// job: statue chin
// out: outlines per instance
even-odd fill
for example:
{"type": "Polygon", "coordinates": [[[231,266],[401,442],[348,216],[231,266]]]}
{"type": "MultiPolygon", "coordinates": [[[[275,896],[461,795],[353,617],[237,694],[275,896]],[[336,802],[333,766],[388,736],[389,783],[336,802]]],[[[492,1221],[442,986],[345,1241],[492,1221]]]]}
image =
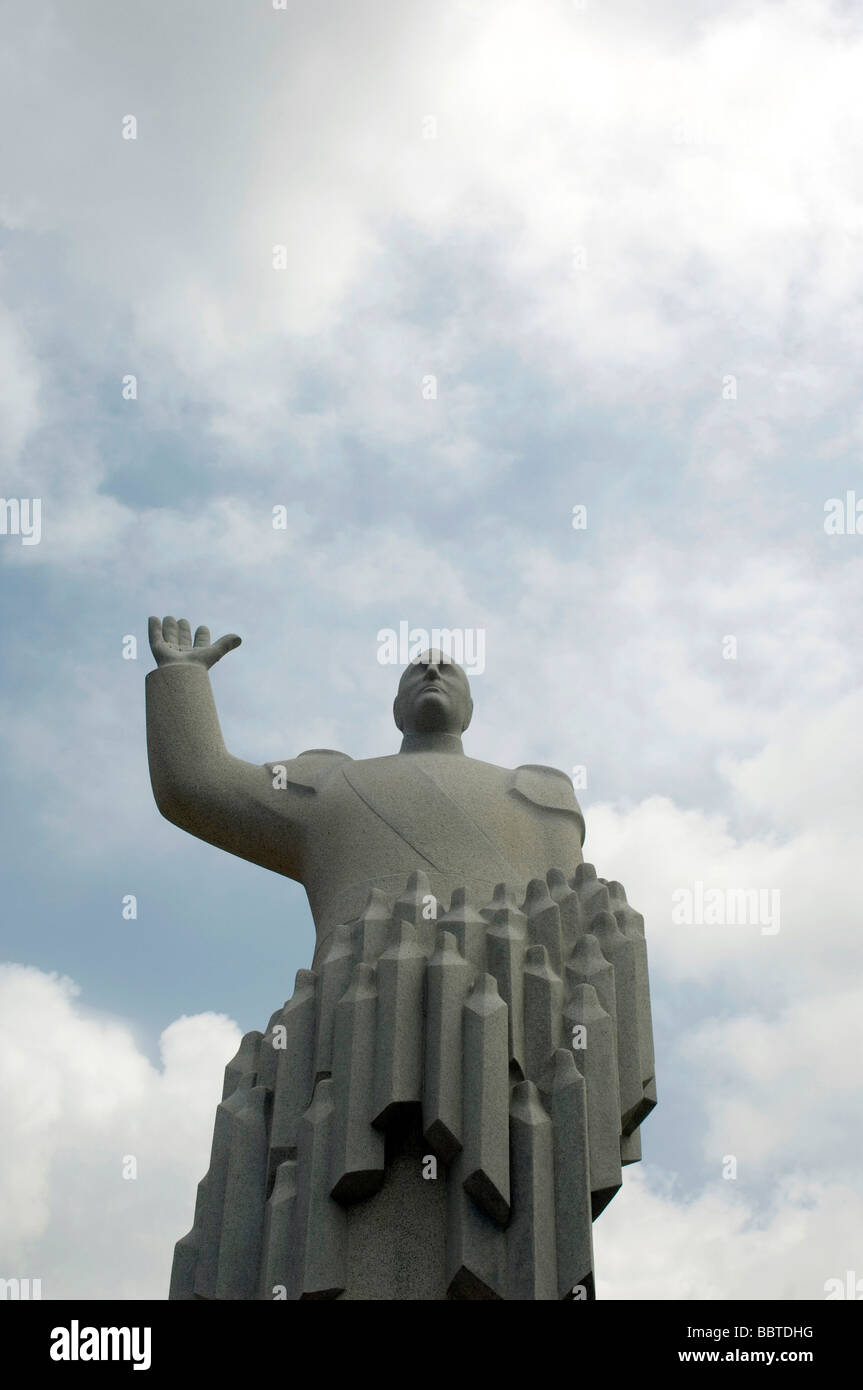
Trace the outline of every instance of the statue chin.
{"type": "Polygon", "coordinates": [[[406,726],[404,732],[421,734],[438,733],[449,733],[458,735],[462,728],[453,726],[453,715],[444,697],[431,692],[419,701],[419,707],[412,712],[414,716],[410,726],[406,726]]]}

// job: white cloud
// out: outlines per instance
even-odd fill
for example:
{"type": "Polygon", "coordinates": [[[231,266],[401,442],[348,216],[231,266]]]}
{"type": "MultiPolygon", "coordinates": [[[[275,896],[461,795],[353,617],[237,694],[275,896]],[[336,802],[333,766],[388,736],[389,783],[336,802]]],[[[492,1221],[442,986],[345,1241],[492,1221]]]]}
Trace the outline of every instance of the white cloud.
{"type": "Polygon", "coordinates": [[[710,1122],[704,1137],[704,1155],[735,1154],[742,1174],[762,1174],[797,1163],[815,1171],[826,1161],[832,1173],[845,1172],[849,1179],[859,1173],[858,1151],[863,1127],[858,1111],[859,1061],[863,1048],[863,987],[844,987],[840,978],[829,993],[817,994],[807,987],[775,1017],[772,998],[764,998],[764,1013],[710,1020],[680,1040],[679,1061],[695,1065],[710,1094],[710,1122]]]}
{"type": "Polygon", "coordinates": [[[4,496],[15,495],[10,484],[21,476],[11,468],[25,443],[40,423],[39,396],[40,384],[37,360],[37,345],[32,336],[27,334],[20,319],[0,303],[0,439],[2,446],[4,496]]]}
{"type": "Polygon", "coordinates": [[[859,736],[863,717],[863,692],[856,690],[843,696],[830,709],[802,710],[793,706],[775,712],[772,734],[760,753],[742,762],[728,759],[725,769],[729,781],[742,802],[760,813],[768,812],[774,824],[788,832],[814,826],[830,829],[841,835],[859,836],[861,816],[859,789],[863,780],[863,747],[859,736]]]}
{"type": "MultiPolygon", "coordinates": [[[[594,1226],[598,1297],[605,1299],[650,1300],[818,1300],[824,1298],[826,1280],[845,1280],[847,1271],[861,1269],[860,1231],[863,1227],[863,1198],[846,1183],[793,1174],[779,1180],[766,1208],[747,1195],[740,1181],[720,1179],[693,1198],[683,1199],[675,1192],[673,1180],[636,1172],[632,1167],[626,1169],[624,1186],[594,1226]]],[[[723,1326],[721,1310],[717,1310],[715,1326],[723,1326]]]]}
{"type": "Polygon", "coordinates": [[[162,1068],[155,1068],[141,1051],[128,1022],[95,1015],[83,1006],[74,982],[25,966],[0,966],[0,1102],[4,1117],[4,1142],[0,1156],[0,1227],[3,1233],[4,1277],[41,1278],[43,1298],[166,1297],[174,1242],[191,1226],[196,1184],[207,1168],[213,1115],[221,1092],[221,1072],[239,1044],[239,1029],[223,1015],[207,1014],[177,1019],[161,1035],[162,1068]],[[123,1180],[123,1160],[129,1154],[137,1159],[138,1178],[123,1180]]]}
{"type": "Polygon", "coordinates": [[[364,403],[351,387],[390,341],[400,362],[440,351],[454,373],[472,344],[507,342],[561,386],[577,378],[592,400],[636,399],[672,412],[693,391],[712,409],[724,371],[735,372],[766,413],[781,419],[804,397],[809,415],[851,380],[861,340],[859,230],[861,120],[855,91],[863,37],[827,3],[722,8],[688,30],[634,10],[626,23],[548,0],[474,11],[451,2],[428,13],[395,4],[335,6],[293,14],[210,5],[205,26],[183,24],[168,4],[119,12],[104,4],[36,12],[16,22],[20,61],[7,60],[4,101],[10,121],[27,96],[29,144],[6,154],[4,216],[9,223],[60,239],[72,280],[86,281],[94,298],[131,306],[140,351],[156,352],[196,397],[214,403],[216,430],[238,441],[290,423],[285,407],[303,356],[284,357],[276,348],[295,337],[324,342],[363,425],[373,407],[375,427],[409,444],[417,416],[373,380],[364,403]],[[450,247],[467,258],[443,334],[410,324],[399,304],[415,299],[414,285],[391,285],[393,236],[422,239],[428,271],[444,267],[450,247]],[[469,293],[471,256],[480,258],[497,291],[478,313],[458,317],[469,293]],[[759,383],[790,371],[795,392],[765,399],[759,383]],[[786,328],[793,299],[795,337],[806,346],[786,361],[786,328]],[[138,115],[138,140],[120,138],[125,113],[138,115]],[[288,269],[272,269],[272,246],[288,246],[288,269]],[[573,274],[572,246],[584,246],[588,266],[573,274]],[[250,364],[255,363],[256,412],[249,410],[250,364]],[[425,116],[437,118],[436,138],[422,139],[425,116]],[[836,320],[841,317],[843,357],[835,361],[836,320]],[[348,303],[362,316],[359,325],[345,321],[348,303]]]}

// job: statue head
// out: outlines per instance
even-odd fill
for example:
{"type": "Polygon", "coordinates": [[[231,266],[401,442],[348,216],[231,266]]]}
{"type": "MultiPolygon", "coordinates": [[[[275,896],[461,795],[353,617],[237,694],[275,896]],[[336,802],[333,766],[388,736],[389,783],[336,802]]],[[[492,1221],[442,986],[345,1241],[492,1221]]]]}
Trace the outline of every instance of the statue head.
{"type": "Polygon", "coordinates": [[[395,724],[403,734],[442,733],[459,736],[467,729],[474,711],[468,679],[463,669],[449,657],[432,648],[411,662],[402,674],[393,707],[395,724]]]}

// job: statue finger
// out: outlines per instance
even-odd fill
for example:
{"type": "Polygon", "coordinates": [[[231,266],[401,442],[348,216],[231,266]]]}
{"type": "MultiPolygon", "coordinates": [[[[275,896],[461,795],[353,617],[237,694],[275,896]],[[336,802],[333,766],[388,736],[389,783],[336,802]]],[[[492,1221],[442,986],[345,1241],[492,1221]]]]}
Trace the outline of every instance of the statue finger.
{"type": "Polygon", "coordinates": [[[178,627],[177,620],[171,616],[163,617],[162,632],[164,640],[171,645],[178,646],[178,627]]]}
{"type": "Polygon", "coordinates": [[[205,647],[209,647],[211,643],[211,637],[209,627],[201,625],[196,630],[194,640],[194,648],[205,647]]]}
{"type": "Polygon", "coordinates": [[[157,643],[161,643],[163,638],[162,627],[161,621],[157,617],[151,616],[148,621],[148,628],[149,644],[155,655],[155,647],[157,643]]]}
{"type": "Polygon", "coordinates": [[[241,638],[235,634],[227,634],[218,639],[210,648],[212,659],[208,664],[212,665],[223,657],[228,651],[232,650],[241,644],[241,638]]]}
{"type": "Polygon", "coordinates": [[[178,644],[181,650],[185,651],[192,649],[192,639],[190,625],[187,619],[180,619],[178,623],[178,644]]]}

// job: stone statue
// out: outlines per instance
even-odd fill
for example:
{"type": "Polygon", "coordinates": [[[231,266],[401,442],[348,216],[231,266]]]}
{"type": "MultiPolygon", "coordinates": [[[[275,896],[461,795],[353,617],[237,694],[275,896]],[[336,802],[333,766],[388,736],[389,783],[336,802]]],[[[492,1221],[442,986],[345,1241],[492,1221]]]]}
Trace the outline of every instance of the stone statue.
{"type": "Polygon", "coordinates": [[[209,1172],[200,1184],[193,1229],[176,1247],[170,1298],[527,1299],[593,1298],[592,1222],[621,1185],[621,1166],[640,1158],[638,1126],[656,1102],[644,921],[628,904],[621,884],[600,879],[581,856],[585,825],[568,776],[537,764],[508,770],[466,756],[461,742],[474,708],[464,670],[436,650],[425,653],[402,673],[392,711],[403,742],[394,755],[361,760],[324,748],[259,766],[231,757],[223,742],[207,670],[241,642],[171,618],[150,619],[150,642],[158,667],[146,679],[149,764],[157,807],[173,823],[207,842],[304,884],[318,937],[311,969],[298,972],[294,995],[272,1017],[265,1034],[249,1033],[226,1071],[209,1172]]]}

